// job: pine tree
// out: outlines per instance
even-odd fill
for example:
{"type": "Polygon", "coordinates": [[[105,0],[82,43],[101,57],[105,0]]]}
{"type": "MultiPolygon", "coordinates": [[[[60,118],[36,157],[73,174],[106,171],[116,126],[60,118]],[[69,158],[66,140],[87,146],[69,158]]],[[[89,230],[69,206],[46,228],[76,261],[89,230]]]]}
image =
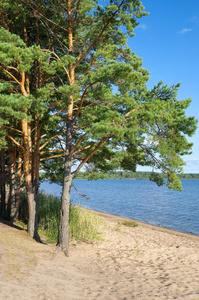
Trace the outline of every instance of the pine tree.
{"type": "MultiPolygon", "coordinates": [[[[147,15],[140,1],[111,1],[106,5],[101,5],[96,1],[83,0],[79,1],[61,1],[50,1],[53,18],[47,18],[45,14],[45,8],[40,6],[38,1],[36,5],[29,1],[29,5],[41,21],[50,35],[54,36],[56,27],[57,38],[60,45],[46,50],[54,61],[54,65],[61,82],[56,88],[60,95],[60,101],[67,114],[62,119],[66,124],[64,176],[60,217],[58,247],[68,256],[68,229],[71,181],[84,165],[91,171],[108,170],[120,167],[129,170],[135,171],[137,164],[151,166],[154,170],[159,169],[168,175],[167,185],[171,188],[181,189],[181,185],[175,173],[180,172],[184,163],[180,156],[189,153],[192,145],[186,141],[185,135],[192,135],[196,128],[196,122],[193,117],[187,118],[184,111],[192,100],[188,99],[181,101],[177,101],[177,92],[179,85],[169,87],[160,83],[152,91],[147,90],[146,83],[149,77],[149,72],[142,68],[142,60],[133,53],[127,46],[127,38],[134,36],[134,28],[138,25],[137,18],[147,15]],[[76,169],[71,173],[72,166],[77,165],[76,169]]],[[[159,185],[163,183],[157,173],[153,172],[151,180],[156,181],[159,185]]]]}
{"type": "MultiPolygon", "coordinates": [[[[141,2],[137,0],[111,0],[107,4],[90,0],[30,1],[18,0],[16,5],[22,3],[25,10],[30,12],[27,18],[32,27],[23,27],[23,34],[27,33],[27,28],[31,31],[23,53],[29,50],[28,58],[33,57],[36,50],[46,55],[46,60],[42,58],[42,69],[48,79],[40,89],[40,97],[22,95],[26,100],[27,110],[23,111],[33,120],[37,123],[36,110],[32,111],[28,105],[38,104],[37,108],[41,106],[39,99],[43,96],[45,105],[48,101],[48,110],[44,109],[45,113],[44,123],[47,130],[41,139],[43,143],[39,148],[43,156],[43,164],[49,167],[55,158],[62,159],[64,146],[64,171],[63,187],[61,203],[58,247],[68,256],[69,246],[69,217],[70,191],[72,180],[84,166],[91,172],[107,171],[118,168],[135,171],[137,164],[151,166],[154,170],[151,179],[159,184],[163,184],[155,170],[159,169],[167,174],[167,184],[169,188],[182,189],[176,174],[182,171],[183,161],[180,156],[190,153],[192,144],[187,142],[186,135],[192,136],[196,128],[196,122],[194,118],[185,116],[185,110],[192,100],[188,99],[177,101],[177,92],[179,85],[169,87],[161,82],[149,92],[146,85],[150,73],[142,67],[142,61],[127,45],[127,38],[134,36],[134,29],[138,24],[138,19],[147,15],[141,2]],[[56,126],[52,129],[52,112],[56,119],[59,115],[56,126]],[[39,51],[35,46],[32,36],[35,36],[36,45],[40,45],[39,51]],[[46,36],[42,41],[40,34],[46,36]]],[[[28,59],[23,59],[22,67],[28,74],[30,66],[28,59]]],[[[17,95],[20,104],[21,95],[17,95]]]]}

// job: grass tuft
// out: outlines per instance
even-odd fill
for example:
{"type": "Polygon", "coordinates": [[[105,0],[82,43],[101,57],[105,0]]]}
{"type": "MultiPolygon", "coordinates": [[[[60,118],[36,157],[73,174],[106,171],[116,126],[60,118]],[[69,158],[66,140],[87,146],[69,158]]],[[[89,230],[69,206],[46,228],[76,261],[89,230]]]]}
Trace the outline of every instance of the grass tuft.
{"type": "Polygon", "coordinates": [[[60,199],[57,197],[50,195],[47,194],[43,192],[40,192],[38,196],[38,215],[39,233],[46,236],[48,239],[46,240],[50,243],[54,243],[57,241],[58,233],[59,220],[60,208],[60,199]]]}
{"type": "Polygon", "coordinates": [[[138,224],[134,221],[124,221],[121,223],[125,226],[130,227],[138,227],[138,224]]]}
{"type": "Polygon", "coordinates": [[[86,209],[82,207],[74,205],[70,205],[70,220],[69,224],[70,232],[70,238],[71,240],[82,241],[90,243],[92,243],[98,240],[102,240],[102,233],[106,227],[106,223],[94,212],[86,209]]]}
{"type": "MultiPolygon", "coordinates": [[[[106,224],[97,214],[82,207],[74,205],[71,205],[69,215],[69,225],[70,241],[82,242],[93,243],[103,239],[103,234],[102,234],[106,227],[106,224]]],[[[39,234],[47,239],[48,243],[57,243],[59,221],[60,209],[60,198],[41,192],[38,195],[38,214],[39,234]]],[[[27,198],[24,192],[21,197],[20,212],[20,219],[27,224],[28,218],[28,213],[27,198]]]]}

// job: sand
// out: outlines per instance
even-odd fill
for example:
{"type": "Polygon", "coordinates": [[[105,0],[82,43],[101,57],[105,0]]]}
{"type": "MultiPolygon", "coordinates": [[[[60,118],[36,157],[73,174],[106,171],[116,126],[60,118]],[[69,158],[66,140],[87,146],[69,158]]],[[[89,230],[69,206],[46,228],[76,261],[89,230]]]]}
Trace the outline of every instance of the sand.
{"type": "Polygon", "coordinates": [[[123,219],[116,216],[101,214],[108,224],[105,236],[105,240],[100,243],[93,245],[83,243],[70,246],[70,257],[66,257],[61,253],[54,255],[55,246],[40,244],[31,239],[25,231],[0,223],[0,300],[68,300],[125,299],[147,300],[162,299],[199,299],[199,237],[140,223],[138,227],[133,228],[117,225],[123,219]]]}

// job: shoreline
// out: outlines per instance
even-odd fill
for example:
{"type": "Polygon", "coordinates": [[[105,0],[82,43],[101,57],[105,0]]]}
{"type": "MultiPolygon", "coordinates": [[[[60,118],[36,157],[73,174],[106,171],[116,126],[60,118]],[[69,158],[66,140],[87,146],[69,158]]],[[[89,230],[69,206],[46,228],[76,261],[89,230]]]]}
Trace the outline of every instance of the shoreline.
{"type": "Polygon", "coordinates": [[[0,300],[8,299],[13,300],[17,299],[24,300],[64,300],[105,300],[152,300],[156,299],[165,300],[199,300],[199,237],[137,221],[139,227],[131,227],[123,226],[118,228],[118,223],[130,219],[111,214],[94,211],[99,217],[106,221],[107,227],[104,232],[104,240],[93,244],[83,243],[79,244],[75,242],[70,243],[69,258],[62,253],[55,253],[55,245],[37,243],[27,235],[26,231],[11,227],[0,222],[0,282],[0,300]]]}
{"type": "Polygon", "coordinates": [[[107,219],[116,223],[118,222],[127,221],[133,221],[137,223],[137,224],[147,228],[153,229],[154,230],[166,232],[172,234],[179,236],[184,236],[190,238],[195,238],[199,240],[199,235],[193,233],[189,233],[173,229],[168,228],[163,226],[160,226],[137,220],[133,218],[130,218],[108,213],[95,210],[86,208],[87,209],[94,212],[105,219],[107,219]]]}

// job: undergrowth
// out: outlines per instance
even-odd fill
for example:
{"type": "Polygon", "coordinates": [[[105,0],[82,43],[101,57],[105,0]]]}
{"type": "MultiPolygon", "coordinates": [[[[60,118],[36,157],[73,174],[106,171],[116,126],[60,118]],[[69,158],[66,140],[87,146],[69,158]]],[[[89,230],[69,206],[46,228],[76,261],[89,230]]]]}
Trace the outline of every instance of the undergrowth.
{"type": "MultiPolygon", "coordinates": [[[[70,205],[69,220],[69,225],[70,241],[74,240],[77,242],[85,242],[92,243],[101,239],[102,239],[103,232],[106,227],[105,223],[97,214],[82,207],[74,205],[70,205]]],[[[38,196],[38,214],[39,234],[47,238],[47,242],[52,243],[57,243],[60,208],[60,198],[40,192],[38,196]]],[[[28,208],[26,195],[24,192],[21,196],[20,209],[20,218],[23,222],[28,223],[28,208]]]]}

